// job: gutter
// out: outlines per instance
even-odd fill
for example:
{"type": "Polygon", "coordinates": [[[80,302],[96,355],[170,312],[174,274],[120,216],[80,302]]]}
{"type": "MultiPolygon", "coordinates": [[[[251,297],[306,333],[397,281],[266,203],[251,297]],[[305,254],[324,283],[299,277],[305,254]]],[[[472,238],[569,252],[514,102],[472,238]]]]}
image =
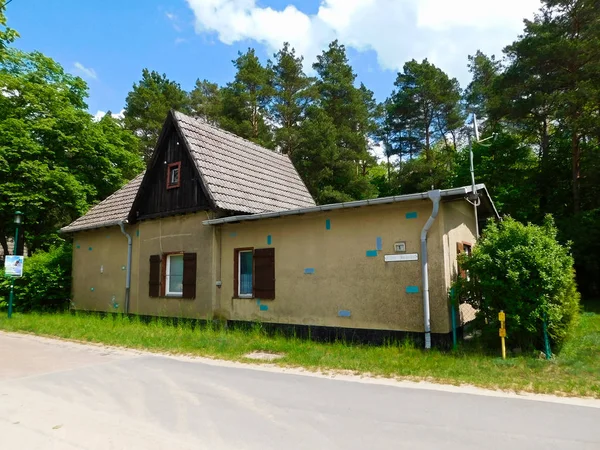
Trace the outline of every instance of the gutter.
{"type": "Polygon", "coordinates": [[[130,293],[131,275],[132,251],[132,239],[130,235],[125,231],[124,225],[127,221],[122,220],[117,223],[120,227],[122,233],[127,237],[128,243],[127,263],[126,274],[125,302],[124,303],[124,313],[129,314],[130,293]]]}
{"type": "Polygon", "coordinates": [[[441,190],[433,190],[426,193],[433,203],[433,207],[431,215],[424,226],[421,232],[421,259],[422,267],[423,289],[424,330],[425,334],[425,349],[431,349],[431,324],[430,315],[429,292],[428,260],[427,245],[427,238],[428,232],[433,224],[438,214],[441,197],[441,190]]]}
{"type": "MultiPolygon", "coordinates": [[[[429,193],[418,193],[405,195],[385,197],[366,200],[362,200],[303,208],[289,210],[232,216],[202,221],[203,225],[218,225],[228,223],[257,220],[282,217],[309,213],[344,209],[383,204],[388,204],[408,201],[421,200],[426,200],[430,198],[429,193]]],[[[449,189],[438,191],[441,197],[454,197],[465,196],[472,192],[472,186],[464,186],[464,187],[449,189]]],[[[477,184],[475,190],[485,190],[487,191],[484,184],[477,184]]]]}

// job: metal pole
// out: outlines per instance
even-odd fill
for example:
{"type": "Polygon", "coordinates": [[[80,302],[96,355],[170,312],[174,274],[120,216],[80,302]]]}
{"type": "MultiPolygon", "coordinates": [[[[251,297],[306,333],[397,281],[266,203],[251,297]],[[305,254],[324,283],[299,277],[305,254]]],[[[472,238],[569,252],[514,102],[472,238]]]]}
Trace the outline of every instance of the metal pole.
{"type": "Polygon", "coordinates": [[[452,330],[453,346],[453,350],[456,350],[457,346],[457,339],[456,320],[455,299],[455,295],[454,288],[452,288],[450,293],[451,297],[451,312],[452,330]]]}
{"type": "Polygon", "coordinates": [[[11,287],[9,296],[8,313],[8,318],[10,319],[12,316],[13,303],[14,289],[14,277],[12,277],[11,282],[11,287]]]}
{"type": "MultiPolygon", "coordinates": [[[[8,315],[9,320],[12,316],[13,305],[14,293],[14,277],[12,277],[11,280],[11,287],[9,295],[8,314],[8,315]]],[[[16,229],[15,234],[13,251],[13,255],[17,255],[18,251],[18,243],[19,227],[17,223],[16,225],[16,229]]]]}
{"type": "Polygon", "coordinates": [[[544,342],[546,359],[548,360],[551,359],[551,351],[547,329],[546,314],[544,314],[543,326],[544,342]]]}

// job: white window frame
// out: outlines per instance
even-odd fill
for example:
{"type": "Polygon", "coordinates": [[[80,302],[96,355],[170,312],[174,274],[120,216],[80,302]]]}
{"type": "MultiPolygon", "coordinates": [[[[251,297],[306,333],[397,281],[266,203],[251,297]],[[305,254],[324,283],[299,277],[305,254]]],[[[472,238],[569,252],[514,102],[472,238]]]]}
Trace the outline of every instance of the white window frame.
{"type": "Polygon", "coordinates": [[[253,292],[252,292],[248,294],[242,294],[241,291],[241,268],[242,266],[241,261],[241,257],[242,253],[249,253],[253,256],[253,250],[239,250],[238,253],[238,280],[237,293],[239,298],[252,298],[253,296],[253,292]]]}
{"type": "Polygon", "coordinates": [[[175,253],[166,255],[166,261],[165,284],[165,296],[174,296],[181,297],[183,294],[183,284],[181,292],[176,292],[170,291],[170,276],[171,256],[181,256],[183,259],[183,253],[175,253]]]}

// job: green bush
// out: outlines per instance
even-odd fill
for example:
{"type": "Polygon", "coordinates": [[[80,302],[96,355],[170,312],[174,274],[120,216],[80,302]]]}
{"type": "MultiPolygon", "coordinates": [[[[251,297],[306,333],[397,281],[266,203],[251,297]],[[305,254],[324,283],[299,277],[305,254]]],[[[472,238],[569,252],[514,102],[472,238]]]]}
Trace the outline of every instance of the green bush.
{"type": "MultiPolygon", "coordinates": [[[[71,286],[72,245],[64,244],[44,252],[36,252],[33,256],[25,258],[23,270],[23,277],[15,279],[14,294],[14,311],[50,311],[63,310],[69,306],[71,286]]],[[[0,306],[6,308],[8,301],[11,281],[9,277],[3,276],[0,280],[0,306]]]]}
{"type": "Polygon", "coordinates": [[[557,232],[552,216],[547,216],[542,226],[524,225],[509,217],[500,223],[492,222],[488,224],[482,237],[474,248],[471,256],[461,255],[460,264],[469,276],[457,279],[455,287],[462,301],[470,304],[478,310],[476,325],[481,327],[483,340],[498,346],[498,312],[502,310],[506,313],[507,336],[509,348],[543,348],[543,320],[547,321],[550,338],[555,353],[572,330],[579,315],[579,295],[577,291],[572,257],[568,246],[563,246],[556,240],[557,232]]]}

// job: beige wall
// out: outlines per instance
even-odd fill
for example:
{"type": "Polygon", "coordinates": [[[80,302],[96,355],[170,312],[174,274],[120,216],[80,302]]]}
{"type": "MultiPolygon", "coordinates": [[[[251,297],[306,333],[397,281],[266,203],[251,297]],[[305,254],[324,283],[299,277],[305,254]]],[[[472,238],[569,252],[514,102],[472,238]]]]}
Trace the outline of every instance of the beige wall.
{"type": "MultiPolygon", "coordinates": [[[[444,263],[445,273],[444,280],[446,285],[446,289],[449,290],[458,273],[457,258],[457,242],[466,243],[474,245],[476,241],[476,235],[474,208],[471,204],[464,200],[443,203],[442,207],[444,214],[444,263]]],[[[475,318],[475,310],[468,305],[464,304],[459,307],[459,321],[461,325],[475,318]]]]}
{"type": "MultiPolygon", "coordinates": [[[[431,213],[432,202],[428,200],[333,211],[250,222],[222,225],[222,262],[221,314],[234,320],[258,320],[269,322],[412,331],[423,331],[423,313],[420,250],[420,232],[431,213]],[[244,247],[265,248],[270,234],[275,252],[276,300],[260,300],[269,310],[261,311],[256,299],[233,299],[233,267],[234,249],[244,247]],[[406,240],[406,253],[419,253],[419,261],[384,263],[384,255],[394,253],[393,243],[406,240]],[[376,250],[376,237],[382,237],[383,249],[374,257],[366,257],[366,250],[376,250]],[[419,293],[406,293],[407,286],[418,286],[419,293]],[[340,310],[350,310],[351,317],[337,317],[340,310]],[[408,212],[417,212],[417,219],[405,218],[408,212]],[[309,275],[304,273],[304,268],[314,268],[315,274],[309,275]],[[330,219],[331,229],[326,229],[326,219],[330,219]]],[[[448,308],[444,280],[444,265],[442,243],[443,227],[438,219],[431,228],[429,240],[432,332],[443,333],[449,332],[448,308]]]]}
{"type": "MultiPolygon", "coordinates": [[[[128,228],[133,240],[133,257],[130,312],[136,314],[200,318],[221,317],[225,319],[423,332],[423,318],[420,232],[431,212],[431,200],[339,210],[217,226],[201,225],[208,216],[206,212],[145,221],[128,228]],[[233,249],[242,247],[275,248],[276,296],[275,300],[233,299],[233,249]],[[181,251],[197,253],[196,299],[166,298],[149,298],[148,293],[149,255],[181,251]],[[418,253],[419,261],[384,263],[384,254],[394,254],[393,243],[406,241],[406,253],[418,253]],[[368,250],[376,250],[378,236],[382,238],[382,250],[374,257],[365,256],[368,250]],[[407,286],[418,286],[419,293],[406,293],[407,286]],[[350,317],[338,317],[341,310],[350,311],[350,317]],[[304,274],[304,268],[314,268],[314,274],[304,274]],[[405,214],[417,212],[417,218],[407,218],[405,214]],[[331,228],[326,230],[326,220],[330,221],[331,228]],[[222,281],[222,287],[216,287],[217,281],[222,281]],[[270,234],[271,246],[266,242],[270,234]]],[[[108,311],[123,311],[127,241],[117,226],[76,234],[74,239],[73,300],[77,309],[108,311]]],[[[448,333],[450,328],[447,293],[456,271],[456,242],[475,242],[473,209],[466,201],[442,202],[438,218],[429,233],[428,246],[429,262],[431,323],[433,333],[448,333]]]]}
{"type": "MultiPolygon", "coordinates": [[[[126,229],[133,239],[131,292],[129,313],[144,315],[153,315],[198,318],[210,318],[216,305],[216,278],[218,259],[215,258],[217,228],[202,226],[202,221],[207,219],[206,211],[201,213],[144,221],[126,229]],[[180,251],[197,253],[196,299],[186,299],[171,297],[149,298],[148,293],[150,255],[180,251]]],[[[73,285],[73,300],[76,309],[123,312],[127,254],[127,240],[118,227],[111,227],[97,230],[75,233],[74,240],[73,285]],[[113,308],[113,303],[119,303],[119,308],[113,308]]]]}
{"type": "Polygon", "coordinates": [[[118,227],[111,227],[75,233],[73,243],[73,272],[72,301],[76,309],[96,311],[113,311],[122,312],[124,303],[127,256],[127,240],[118,227]],[[114,308],[117,303],[119,308],[114,308]]]}
{"type": "Polygon", "coordinates": [[[136,290],[132,295],[130,312],[136,314],[199,318],[211,317],[215,299],[215,276],[216,268],[214,259],[215,247],[215,228],[203,226],[202,221],[208,218],[206,211],[198,213],[139,222],[139,236],[134,236],[135,261],[133,265],[137,267],[134,272],[133,282],[136,286],[136,290]],[[152,298],[148,296],[149,274],[149,260],[151,255],[158,255],[172,252],[188,252],[197,254],[196,299],[185,299],[174,297],[152,298]]]}

